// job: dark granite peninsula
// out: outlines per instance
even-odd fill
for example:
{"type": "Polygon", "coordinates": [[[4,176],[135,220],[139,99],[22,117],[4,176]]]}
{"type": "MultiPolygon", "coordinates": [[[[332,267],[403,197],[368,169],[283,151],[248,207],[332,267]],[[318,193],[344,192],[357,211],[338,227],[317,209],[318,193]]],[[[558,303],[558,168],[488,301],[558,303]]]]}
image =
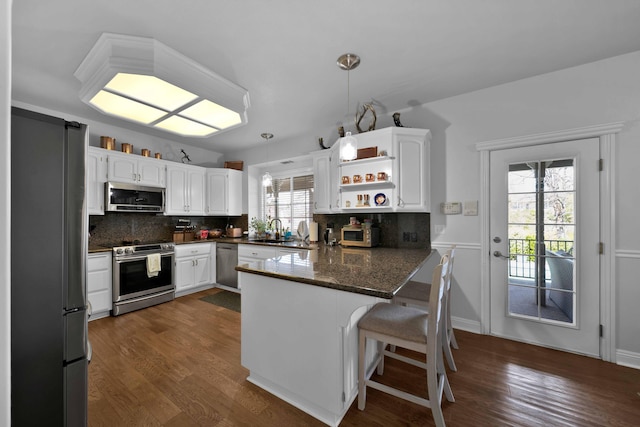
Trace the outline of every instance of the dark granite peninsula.
{"type": "MultiPolygon", "coordinates": [[[[425,265],[431,254],[431,249],[345,248],[320,244],[315,248],[266,260],[258,260],[237,266],[242,302],[241,364],[250,370],[249,381],[270,392],[329,425],[337,426],[357,395],[357,366],[358,362],[357,321],[377,302],[389,302],[394,293],[425,265]]],[[[372,364],[375,357],[375,346],[369,346],[366,358],[368,364],[372,364]]]]}

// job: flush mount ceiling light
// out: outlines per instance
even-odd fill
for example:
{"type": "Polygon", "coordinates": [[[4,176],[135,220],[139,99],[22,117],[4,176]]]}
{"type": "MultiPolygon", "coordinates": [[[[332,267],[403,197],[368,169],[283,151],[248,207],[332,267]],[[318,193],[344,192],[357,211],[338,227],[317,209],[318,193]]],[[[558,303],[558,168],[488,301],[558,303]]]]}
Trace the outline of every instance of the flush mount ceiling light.
{"type": "Polygon", "coordinates": [[[79,94],[81,100],[102,113],[184,136],[195,137],[207,137],[217,132],[229,130],[247,123],[247,110],[250,104],[247,90],[227,80],[165,45],[153,39],[107,33],[103,33],[74,74],[83,84],[79,94]]]}
{"type": "MultiPolygon", "coordinates": [[[[349,102],[350,94],[350,87],[349,72],[360,64],[360,60],[359,56],[351,53],[347,53],[340,56],[337,61],[337,65],[342,69],[347,71],[347,114],[349,114],[350,108],[349,102]]],[[[356,159],[357,155],[357,139],[351,135],[351,132],[346,132],[345,136],[340,139],[340,159],[346,161],[356,159]]]]}

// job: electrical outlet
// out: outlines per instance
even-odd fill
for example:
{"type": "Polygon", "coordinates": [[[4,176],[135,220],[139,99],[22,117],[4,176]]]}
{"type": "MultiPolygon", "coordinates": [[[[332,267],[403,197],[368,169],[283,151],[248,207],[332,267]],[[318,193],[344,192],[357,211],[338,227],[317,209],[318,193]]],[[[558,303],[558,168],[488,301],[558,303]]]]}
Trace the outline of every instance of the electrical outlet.
{"type": "Polygon", "coordinates": [[[411,242],[416,242],[418,241],[417,232],[411,232],[411,242]]]}
{"type": "Polygon", "coordinates": [[[410,233],[408,232],[403,232],[403,241],[406,242],[410,241],[410,233]]]}

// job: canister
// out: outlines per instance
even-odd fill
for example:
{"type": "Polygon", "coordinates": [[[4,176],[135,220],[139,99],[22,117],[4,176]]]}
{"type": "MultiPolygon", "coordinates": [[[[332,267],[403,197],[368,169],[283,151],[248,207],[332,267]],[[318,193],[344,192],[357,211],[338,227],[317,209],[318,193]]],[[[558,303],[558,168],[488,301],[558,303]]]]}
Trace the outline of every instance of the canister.
{"type": "Polygon", "coordinates": [[[114,138],[107,136],[101,136],[100,139],[100,144],[101,148],[109,150],[114,150],[115,148],[115,142],[116,142],[115,138],[114,138]]]}

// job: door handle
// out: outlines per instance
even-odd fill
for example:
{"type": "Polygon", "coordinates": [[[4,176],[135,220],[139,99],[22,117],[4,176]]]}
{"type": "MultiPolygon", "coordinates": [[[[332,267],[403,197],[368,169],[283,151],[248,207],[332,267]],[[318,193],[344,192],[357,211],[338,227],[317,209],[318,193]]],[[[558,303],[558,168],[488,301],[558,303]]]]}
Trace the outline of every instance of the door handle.
{"type": "Polygon", "coordinates": [[[505,259],[509,259],[509,257],[508,256],[504,256],[500,251],[494,251],[493,254],[494,257],[499,258],[505,259]]]}

